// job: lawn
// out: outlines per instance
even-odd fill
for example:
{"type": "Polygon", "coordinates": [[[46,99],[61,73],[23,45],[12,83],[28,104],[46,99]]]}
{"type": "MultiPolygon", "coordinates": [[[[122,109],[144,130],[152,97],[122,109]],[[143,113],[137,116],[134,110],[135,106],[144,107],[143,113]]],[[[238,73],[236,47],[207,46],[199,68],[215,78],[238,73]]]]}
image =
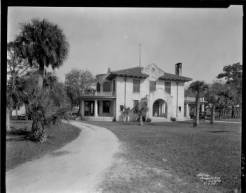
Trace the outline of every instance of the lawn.
{"type": "Polygon", "coordinates": [[[39,158],[47,153],[51,152],[63,146],[67,143],[75,139],[80,133],[80,129],[64,123],[60,123],[56,125],[52,125],[49,127],[47,127],[48,137],[47,142],[43,143],[43,144],[35,142],[29,140],[25,137],[30,131],[31,125],[31,121],[22,121],[12,120],[11,123],[11,131],[7,132],[6,139],[6,170],[12,169],[18,165],[27,161],[39,158]]]}
{"type": "Polygon", "coordinates": [[[207,191],[193,191],[190,189],[187,190],[183,189],[182,192],[209,192],[215,189],[221,192],[233,192],[236,188],[240,193],[241,181],[241,129],[240,124],[219,123],[211,124],[203,122],[197,128],[193,128],[191,122],[182,122],[150,123],[143,126],[139,126],[135,123],[130,123],[126,124],[113,122],[89,122],[109,129],[118,136],[120,140],[127,145],[130,152],[128,156],[132,159],[139,160],[150,166],[163,169],[168,168],[173,173],[186,181],[188,185],[195,184],[201,184],[201,187],[209,186],[207,191]],[[221,177],[221,182],[215,186],[204,185],[196,175],[200,173],[206,173],[212,176],[221,177]]]}

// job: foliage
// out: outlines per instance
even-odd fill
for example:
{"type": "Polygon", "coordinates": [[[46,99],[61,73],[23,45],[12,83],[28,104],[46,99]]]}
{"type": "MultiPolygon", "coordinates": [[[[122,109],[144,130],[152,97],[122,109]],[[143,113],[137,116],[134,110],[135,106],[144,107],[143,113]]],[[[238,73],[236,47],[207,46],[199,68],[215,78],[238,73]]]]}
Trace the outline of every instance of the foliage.
{"type": "Polygon", "coordinates": [[[170,120],[174,122],[176,121],[176,118],[175,117],[171,117],[170,120]]]}
{"type": "Polygon", "coordinates": [[[42,20],[34,19],[29,22],[21,24],[21,30],[20,34],[16,37],[15,43],[18,48],[18,55],[23,58],[27,60],[30,66],[31,67],[35,67],[39,68],[39,70],[43,72],[44,68],[50,66],[54,69],[59,67],[62,65],[68,54],[68,43],[65,36],[60,28],[56,25],[44,19],[42,20]]]}
{"type": "Polygon", "coordinates": [[[136,114],[138,115],[140,123],[140,125],[143,125],[143,122],[142,117],[145,116],[146,116],[146,114],[148,111],[147,98],[142,98],[139,103],[135,104],[137,105],[133,107],[132,111],[136,114]]]}
{"type": "Polygon", "coordinates": [[[90,71],[86,70],[78,70],[74,69],[65,75],[65,83],[67,95],[69,97],[71,104],[72,107],[76,105],[79,105],[80,99],[80,98],[85,91],[90,88],[91,83],[94,81],[94,78],[90,71]]]}
{"type": "Polygon", "coordinates": [[[242,65],[239,63],[235,63],[231,65],[227,65],[225,67],[224,65],[223,72],[217,75],[217,77],[218,79],[225,78],[226,82],[226,83],[230,84],[229,83],[237,84],[242,81],[242,65]]]}
{"type": "Polygon", "coordinates": [[[241,105],[242,99],[242,65],[239,63],[235,63],[231,65],[224,66],[223,71],[222,73],[218,74],[217,78],[219,79],[223,79],[223,77],[226,81],[227,86],[230,91],[230,96],[232,100],[234,105],[239,104],[241,105]]]}
{"type": "Polygon", "coordinates": [[[146,120],[146,122],[151,122],[152,121],[151,118],[148,117],[146,120]]]}
{"type": "Polygon", "coordinates": [[[7,46],[7,73],[8,77],[7,84],[7,105],[11,110],[13,107],[17,107],[21,105],[23,101],[23,84],[23,80],[22,76],[26,73],[29,67],[25,61],[21,58],[18,56],[17,51],[18,49],[14,43],[15,42],[9,42],[7,46]]]}
{"type": "Polygon", "coordinates": [[[59,96],[57,95],[54,87],[50,86],[52,82],[56,82],[51,76],[47,76],[45,68],[48,67],[52,67],[52,69],[58,68],[62,65],[68,54],[68,43],[65,36],[60,28],[56,25],[44,19],[42,20],[34,19],[30,22],[21,24],[21,32],[17,36],[13,44],[15,48],[15,55],[22,59],[28,63],[28,67],[33,69],[37,69],[36,74],[37,79],[29,84],[31,84],[27,89],[26,94],[27,98],[25,101],[28,105],[28,111],[31,112],[33,122],[32,127],[33,134],[34,138],[43,143],[46,139],[46,134],[44,128],[45,117],[50,114],[49,110],[55,111],[54,107],[59,107],[59,96]],[[53,102],[51,104],[51,97],[53,102]],[[52,108],[47,108],[49,106],[52,108]]]}
{"type": "Polygon", "coordinates": [[[20,77],[18,76],[14,78],[12,77],[11,76],[7,82],[7,106],[12,109],[13,108],[15,107],[16,108],[22,105],[24,100],[25,100],[25,94],[23,93],[24,87],[24,81],[22,77],[20,77]]]}

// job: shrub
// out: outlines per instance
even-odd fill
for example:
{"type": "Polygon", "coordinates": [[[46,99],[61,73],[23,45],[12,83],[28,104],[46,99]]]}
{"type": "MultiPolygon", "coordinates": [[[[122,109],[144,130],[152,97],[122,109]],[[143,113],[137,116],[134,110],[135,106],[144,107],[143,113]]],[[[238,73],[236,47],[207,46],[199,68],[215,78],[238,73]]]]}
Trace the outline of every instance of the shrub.
{"type": "Polygon", "coordinates": [[[175,117],[171,117],[170,120],[174,122],[175,120],[176,122],[176,118],[175,117]]]}
{"type": "Polygon", "coordinates": [[[151,118],[147,118],[146,121],[147,122],[151,122],[152,121],[151,118]]]}

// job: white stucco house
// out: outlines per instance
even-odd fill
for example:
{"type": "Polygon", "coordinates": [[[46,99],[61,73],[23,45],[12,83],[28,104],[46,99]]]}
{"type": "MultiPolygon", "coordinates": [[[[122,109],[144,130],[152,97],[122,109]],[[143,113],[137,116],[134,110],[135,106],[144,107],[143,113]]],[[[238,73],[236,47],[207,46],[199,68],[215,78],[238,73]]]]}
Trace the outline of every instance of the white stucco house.
{"type": "Polygon", "coordinates": [[[109,71],[104,74],[100,74],[96,76],[96,84],[95,92],[84,93],[81,99],[80,110],[82,120],[104,120],[111,121],[113,120],[120,121],[122,116],[122,106],[133,108],[135,104],[143,98],[147,98],[148,110],[147,117],[154,121],[170,121],[171,116],[179,120],[183,120],[188,118],[189,113],[185,112],[185,109],[184,84],[193,79],[183,76],[182,75],[182,64],[178,62],[175,66],[175,74],[167,73],[154,64],[151,64],[144,67],[136,67],[114,71],[107,70],[109,71]]]}

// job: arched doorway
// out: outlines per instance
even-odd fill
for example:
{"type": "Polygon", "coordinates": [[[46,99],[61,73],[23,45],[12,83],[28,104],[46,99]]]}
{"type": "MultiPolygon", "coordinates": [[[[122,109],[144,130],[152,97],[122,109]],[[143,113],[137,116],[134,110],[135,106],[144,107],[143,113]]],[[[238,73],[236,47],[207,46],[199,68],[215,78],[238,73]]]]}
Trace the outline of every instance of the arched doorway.
{"type": "Polygon", "coordinates": [[[167,102],[165,100],[161,99],[157,99],[153,104],[153,117],[163,117],[167,118],[167,102]]]}

